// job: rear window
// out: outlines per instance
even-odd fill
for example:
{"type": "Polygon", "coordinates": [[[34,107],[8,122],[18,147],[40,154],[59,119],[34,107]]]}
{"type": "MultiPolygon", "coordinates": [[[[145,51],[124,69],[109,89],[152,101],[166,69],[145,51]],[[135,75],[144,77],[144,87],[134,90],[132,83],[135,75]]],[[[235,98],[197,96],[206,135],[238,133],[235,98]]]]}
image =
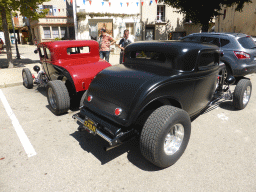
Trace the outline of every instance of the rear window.
{"type": "Polygon", "coordinates": [[[195,66],[196,59],[197,57],[197,49],[194,54],[194,51],[186,52],[185,48],[183,53],[179,53],[175,51],[165,53],[161,52],[152,51],[140,50],[132,51],[126,54],[128,55],[127,60],[125,60],[125,64],[130,65],[128,64],[149,65],[157,66],[169,69],[172,69],[184,71],[191,71],[195,66]]]}
{"type": "Polygon", "coordinates": [[[251,49],[256,47],[255,43],[252,39],[251,37],[247,36],[248,37],[243,37],[238,39],[238,41],[244,48],[251,49]]]}
{"type": "Polygon", "coordinates": [[[84,46],[86,47],[73,47],[67,48],[67,53],[68,55],[75,54],[90,53],[90,50],[88,46],[84,46]]]}
{"type": "Polygon", "coordinates": [[[152,61],[165,62],[166,58],[164,54],[164,53],[155,52],[151,51],[135,51],[131,52],[131,58],[142,59],[150,60],[152,61]]]}

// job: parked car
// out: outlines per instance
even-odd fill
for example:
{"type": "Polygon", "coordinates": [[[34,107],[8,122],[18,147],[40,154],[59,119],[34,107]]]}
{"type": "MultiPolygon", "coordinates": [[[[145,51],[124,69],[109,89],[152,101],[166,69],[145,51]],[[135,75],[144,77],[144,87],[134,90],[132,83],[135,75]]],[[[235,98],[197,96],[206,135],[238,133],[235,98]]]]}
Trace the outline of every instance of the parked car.
{"type": "Polygon", "coordinates": [[[213,45],[189,42],[175,41],[152,41],[150,42],[140,42],[134,43],[126,47],[125,51],[124,64],[110,67],[100,72],[91,83],[88,90],[84,94],[84,102],[79,113],[73,115],[73,118],[81,124],[79,130],[85,129],[94,135],[98,135],[109,142],[110,146],[105,149],[109,150],[136,136],[140,135],[140,146],[141,152],[145,158],[154,164],[160,167],[167,167],[175,163],[181,156],[185,150],[190,137],[191,127],[191,118],[196,116],[221,99],[233,99],[234,106],[238,109],[242,109],[246,107],[250,98],[252,86],[249,79],[241,79],[236,86],[234,93],[232,95],[228,84],[233,84],[236,79],[232,76],[227,77],[225,87],[223,73],[224,75],[225,65],[219,61],[220,57],[219,47],[213,45]]]}
{"type": "Polygon", "coordinates": [[[232,75],[236,77],[241,77],[256,72],[256,47],[255,43],[250,36],[240,33],[194,33],[182,38],[183,41],[202,42],[211,43],[217,45],[223,51],[224,55],[220,60],[225,63],[226,67],[226,73],[232,75]]]}
{"type": "Polygon", "coordinates": [[[22,72],[23,83],[26,88],[33,88],[33,83],[47,88],[47,97],[51,111],[57,115],[67,112],[73,100],[75,101],[82,96],[83,92],[88,89],[88,87],[95,75],[102,70],[112,65],[104,60],[100,59],[99,54],[99,45],[96,41],[88,40],[77,41],[71,40],[73,41],[62,41],[46,42],[38,44],[37,49],[35,53],[39,52],[40,61],[42,65],[42,72],[39,66],[34,66],[34,70],[39,74],[36,78],[32,76],[31,72],[28,68],[24,68],[22,72]]]}
{"type": "Polygon", "coordinates": [[[253,40],[256,44],[256,37],[252,37],[253,40]]]}

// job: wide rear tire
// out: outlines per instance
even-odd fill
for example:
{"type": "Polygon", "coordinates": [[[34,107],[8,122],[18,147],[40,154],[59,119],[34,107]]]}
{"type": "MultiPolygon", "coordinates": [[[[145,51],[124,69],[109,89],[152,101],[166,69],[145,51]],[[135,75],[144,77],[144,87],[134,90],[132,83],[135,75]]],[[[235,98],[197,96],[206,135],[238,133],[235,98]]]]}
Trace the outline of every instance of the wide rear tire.
{"type": "Polygon", "coordinates": [[[47,97],[50,108],[50,109],[55,115],[59,115],[65,113],[69,110],[70,106],[70,100],[69,93],[64,83],[63,82],[59,80],[54,80],[56,81],[50,81],[47,85],[47,97]]]}
{"type": "Polygon", "coordinates": [[[233,104],[235,108],[240,110],[245,108],[249,102],[251,96],[252,86],[251,81],[248,79],[241,79],[237,84],[234,91],[233,98],[233,104]]]}
{"type": "Polygon", "coordinates": [[[157,109],[149,116],[144,125],[141,133],[140,142],[140,147],[142,155],[148,160],[152,163],[159,167],[164,168],[168,167],[172,165],[181,157],[187,146],[190,137],[191,129],[191,123],[189,115],[183,110],[169,105],[165,105],[157,109]]]}
{"type": "Polygon", "coordinates": [[[33,78],[31,72],[28,68],[24,68],[22,71],[23,84],[26,88],[30,89],[33,88],[33,78]]]}

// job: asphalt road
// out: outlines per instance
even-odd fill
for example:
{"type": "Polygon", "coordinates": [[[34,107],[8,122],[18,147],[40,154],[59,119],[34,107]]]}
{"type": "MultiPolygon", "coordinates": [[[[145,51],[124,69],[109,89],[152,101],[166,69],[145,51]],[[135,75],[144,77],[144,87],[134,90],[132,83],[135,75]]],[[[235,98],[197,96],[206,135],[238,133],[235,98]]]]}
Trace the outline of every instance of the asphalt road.
{"type": "Polygon", "coordinates": [[[77,132],[78,125],[71,117],[76,111],[69,111],[66,115],[56,116],[50,112],[44,89],[33,88],[29,90],[22,86],[4,88],[0,90],[0,147],[0,192],[50,191],[173,191],[256,191],[256,133],[255,128],[256,118],[256,74],[250,76],[253,86],[253,90],[250,102],[244,110],[238,111],[233,108],[231,101],[226,101],[208,112],[201,115],[192,122],[192,131],[190,140],[186,151],[177,163],[167,169],[160,169],[146,161],[140,153],[138,140],[134,140],[126,144],[107,152],[102,149],[108,144],[97,136],[93,136],[86,132],[77,132]],[[7,99],[11,112],[4,108],[3,95],[7,99]],[[31,150],[31,146],[34,151],[28,156],[26,150],[31,150]],[[27,139],[28,143],[23,141],[27,135],[27,139]]]}

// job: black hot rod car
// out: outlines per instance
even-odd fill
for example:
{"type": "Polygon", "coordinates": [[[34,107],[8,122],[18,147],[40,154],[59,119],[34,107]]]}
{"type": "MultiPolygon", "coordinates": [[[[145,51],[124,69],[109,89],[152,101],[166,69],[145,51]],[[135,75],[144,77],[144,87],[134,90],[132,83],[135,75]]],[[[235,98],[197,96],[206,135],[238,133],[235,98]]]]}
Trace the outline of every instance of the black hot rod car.
{"type": "Polygon", "coordinates": [[[125,48],[124,64],[110,67],[103,70],[94,78],[84,96],[85,100],[80,112],[72,116],[83,125],[78,129],[85,129],[91,133],[96,134],[108,141],[110,145],[106,150],[112,149],[133,137],[139,134],[141,152],[145,158],[157,166],[162,167],[167,167],[175,163],[181,156],[185,150],[189,140],[191,131],[191,118],[201,113],[210,106],[221,99],[232,99],[235,108],[240,109],[245,108],[249,101],[251,94],[252,86],[250,80],[245,78],[240,80],[237,84],[232,94],[228,86],[235,83],[235,77],[229,76],[224,79],[222,75],[226,66],[220,62],[221,54],[217,46],[190,42],[174,41],[153,41],[151,42],[140,42],[129,45],[125,48]]]}

